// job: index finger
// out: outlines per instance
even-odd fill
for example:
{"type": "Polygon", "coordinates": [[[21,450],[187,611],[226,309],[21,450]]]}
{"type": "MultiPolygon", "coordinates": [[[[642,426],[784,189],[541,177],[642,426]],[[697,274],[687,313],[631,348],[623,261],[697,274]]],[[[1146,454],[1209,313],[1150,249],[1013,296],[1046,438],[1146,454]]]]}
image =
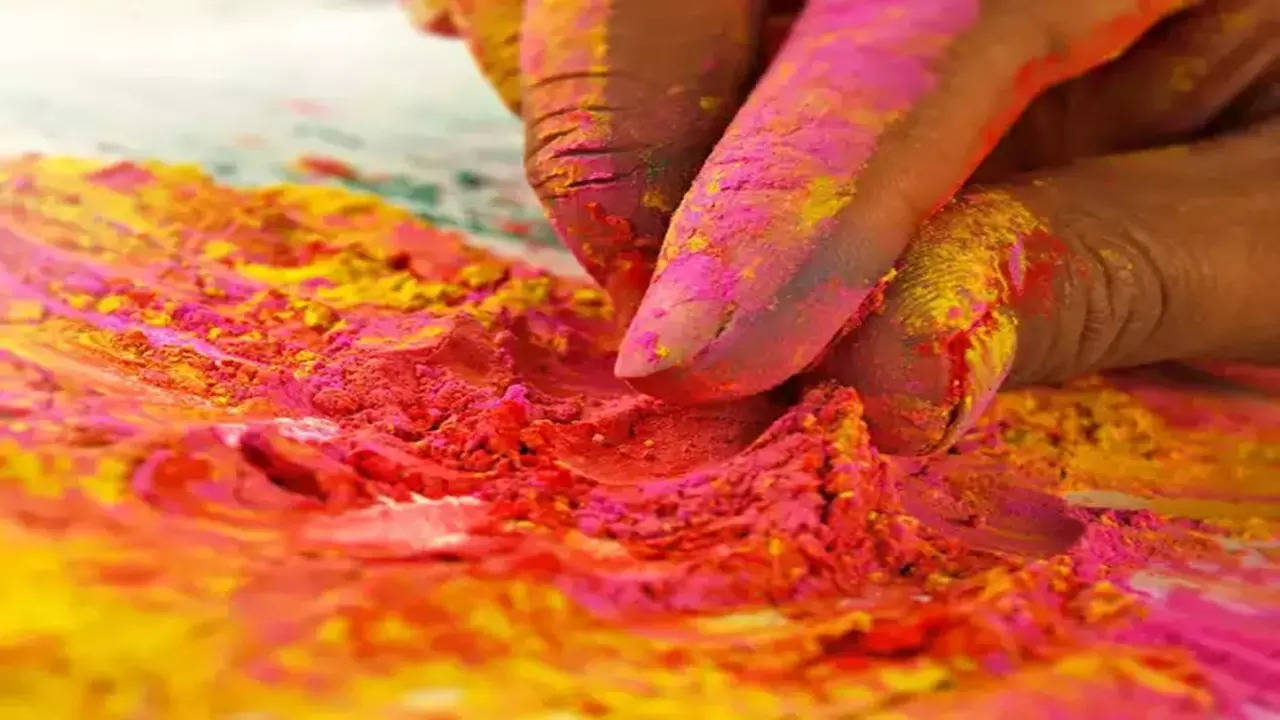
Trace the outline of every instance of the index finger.
{"type": "Polygon", "coordinates": [[[1120,52],[1160,18],[1185,4],[1179,0],[1080,0],[1027,3],[1021,0],[860,0],[810,0],[779,55],[713,151],[673,220],[656,274],[620,350],[617,373],[648,393],[684,402],[747,395],[774,386],[812,363],[849,321],[902,252],[915,226],[953,193],[1035,94],[1120,52]]]}

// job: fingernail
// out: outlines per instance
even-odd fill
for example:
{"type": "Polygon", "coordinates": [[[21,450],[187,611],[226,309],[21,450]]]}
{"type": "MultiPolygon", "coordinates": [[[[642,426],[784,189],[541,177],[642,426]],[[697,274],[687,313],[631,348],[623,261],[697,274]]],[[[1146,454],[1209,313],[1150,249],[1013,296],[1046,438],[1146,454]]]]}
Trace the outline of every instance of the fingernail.
{"type": "Polygon", "coordinates": [[[615,375],[629,382],[642,391],[661,398],[693,402],[703,399],[717,387],[714,374],[699,366],[698,360],[707,354],[729,320],[731,305],[719,300],[686,298],[668,301],[664,297],[664,287],[656,287],[647,296],[623,339],[615,367],[615,375]]]}
{"type": "Polygon", "coordinates": [[[899,324],[880,315],[862,326],[870,335],[832,353],[818,371],[854,386],[862,396],[869,430],[874,444],[883,452],[895,455],[927,455],[950,446],[971,427],[989,405],[1011,370],[1016,346],[1016,321],[1012,312],[1004,308],[986,314],[973,326],[928,338],[904,336],[885,327],[899,324]]]}
{"type": "Polygon", "coordinates": [[[1016,348],[1016,320],[1009,308],[1002,308],[987,315],[976,327],[955,336],[948,343],[947,350],[952,368],[949,377],[949,391],[945,402],[947,422],[938,438],[921,449],[924,455],[950,446],[969,429],[990,404],[1010,372],[1016,348]]]}
{"type": "Polygon", "coordinates": [[[927,221],[900,262],[899,272],[886,292],[882,309],[866,318],[860,329],[832,352],[819,371],[854,386],[863,397],[868,427],[874,442],[883,452],[901,455],[926,455],[950,446],[973,425],[989,405],[1013,368],[1018,341],[1018,318],[1015,307],[1026,285],[1027,263],[1024,242],[1044,229],[1039,220],[1008,194],[994,191],[980,191],[961,197],[927,221]]]}

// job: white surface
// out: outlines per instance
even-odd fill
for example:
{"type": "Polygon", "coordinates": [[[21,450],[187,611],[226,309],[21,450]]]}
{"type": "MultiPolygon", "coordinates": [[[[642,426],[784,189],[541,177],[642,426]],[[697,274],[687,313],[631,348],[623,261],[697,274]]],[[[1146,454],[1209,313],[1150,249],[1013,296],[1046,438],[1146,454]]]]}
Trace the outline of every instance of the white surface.
{"type": "MultiPolygon", "coordinates": [[[[439,202],[426,206],[401,197],[404,203],[442,223],[464,227],[491,243],[512,221],[530,224],[535,238],[550,243],[550,233],[522,177],[520,127],[484,83],[460,42],[426,36],[412,28],[394,0],[0,0],[0,154],[38,152],[156,158],[200,163],[224,181],[253,184],[280,180],[299,154],[323,154],[349,162],[364,172],[406,177],[440,186],[439,202]],[[479,187],[459,182],[458,171],[479,173],[488,180],[479,187]]],[[[539,260],[565,271],[575,268],[561,253],[539,260]]],[[[497,243],[501,249],[519,248],[527,255],[526,243],[497,243]]]]}

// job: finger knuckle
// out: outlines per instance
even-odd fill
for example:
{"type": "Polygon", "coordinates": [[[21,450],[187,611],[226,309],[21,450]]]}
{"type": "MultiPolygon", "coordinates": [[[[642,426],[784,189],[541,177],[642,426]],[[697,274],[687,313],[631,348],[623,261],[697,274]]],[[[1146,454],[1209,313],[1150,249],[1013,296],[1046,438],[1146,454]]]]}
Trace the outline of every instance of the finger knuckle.
{"type": "Polygon", "coordinates": [[[1152,239],[1134,224],[1078,213],[1069,224],[1079,230],[1072,248],[1079,270],[1070,274],[1072,286],[1066,296],[1075,298],[1074,322],[1063,322],[1060,329],[1066,336],[1060,340],[1061,346],[1072,348],[1061,356],[1066,362],[1057,375],[1062,376],[1140,361],[1150,352],[1152,340],[1159,330],[1166,315],[1169,294],[1166,274],[1152,251],[1152,239]]]}
{"type": "Polygon", "coordinates": [[[558,197],[582,188],[615,186],[631,178],[640,170],[643,147],[622,135],[630,108],[586,99],[592,96],[578,91],[565,92],[561,85],[578,85],[582,78],[576,75],[545,78],[526,91],[526,139],[525,166],[529,183],[544,197],[558,197]]]}

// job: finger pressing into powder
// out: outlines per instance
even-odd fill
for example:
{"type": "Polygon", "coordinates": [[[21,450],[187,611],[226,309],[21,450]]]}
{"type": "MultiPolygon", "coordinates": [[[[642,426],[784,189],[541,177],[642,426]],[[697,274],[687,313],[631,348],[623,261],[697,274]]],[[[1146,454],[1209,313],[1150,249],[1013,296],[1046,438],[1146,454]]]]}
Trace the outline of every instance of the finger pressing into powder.
{"type": "Polygon", "coordinates": [[[1025,177],[1011,184],[967,189],[924,225],[906,252],[877,309],[825,359],[818,371],[855,386],[864,397],[868,424],[876,443],[887,452],[920,455],[946,446],[965,430],[1001,385],[1057,381],[1092,371],[1172,359],[1280,361],[1280,325],[1274,318],[1280,303],[1280,203],[1280,122],[1238,135],[1194,145],[1081,161],[1047,175],[1025,177]]]}
{"type": "Polygon", "coordinates": [[[616,372],[642,390],[672,400],[695,401],[746,395],[774,386],[814,362],[901,253],[917,224],[951,195],[1035,94],[1120,52],[1153,23],[1182,4],[1175,0],[1090,0],[1045,2],[954,0],[863,0],[810,0],[779,53],[714,150],[672,220],[654,280],[620,350],[616,372]]]}
{"type": "Polygon", "coordinates": [[[528,0],[522,34],[523,110],[526,126],[526,169],[531,184],[542,200],[559,235],[610,295],[621,318],[629,319],[648,282],[661,239],[671,215],[699,167],[739,104],[757,51],[761,3],[748,0],[528,0]]]}

